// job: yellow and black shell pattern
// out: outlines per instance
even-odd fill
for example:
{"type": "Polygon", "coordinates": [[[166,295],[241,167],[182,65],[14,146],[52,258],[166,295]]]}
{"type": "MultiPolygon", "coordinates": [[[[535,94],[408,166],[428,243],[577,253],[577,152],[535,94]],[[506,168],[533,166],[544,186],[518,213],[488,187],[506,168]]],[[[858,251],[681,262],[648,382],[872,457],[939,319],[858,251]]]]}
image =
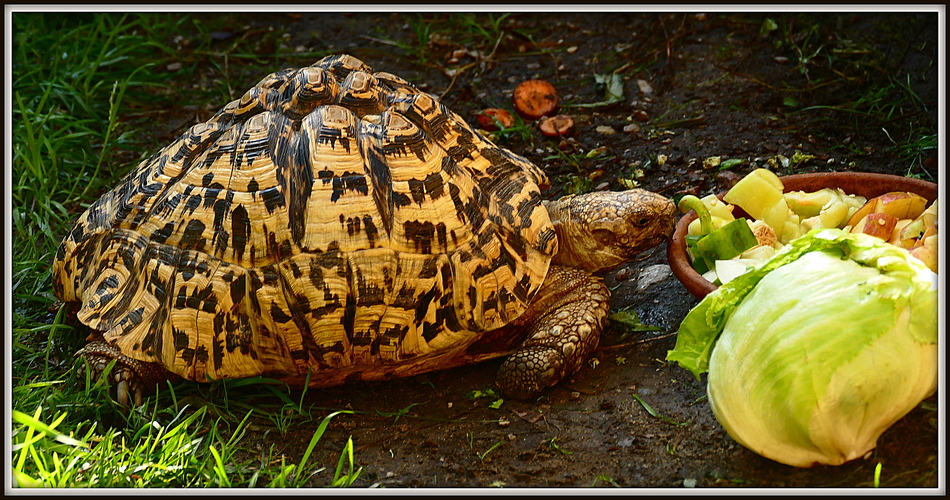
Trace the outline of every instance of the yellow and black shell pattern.
{"type": "Polygon", "coordinates": [[[313,371],[404,363],[474,342],[482,332],[499,328],[520,315],[542,284],[558,242],[539,192],[545,175],[529,161],[486,140],[438,100],[399,77],[372,69],[353,56],[329,56],[309,67],[277,71],[137,167],[83,213],[58,250],[53,267],[53,290],[63,302],[81,302],[78,318],[131,358],[160,363],[177,375],[196,381],[264,375],[294,376],[313,371]]]}

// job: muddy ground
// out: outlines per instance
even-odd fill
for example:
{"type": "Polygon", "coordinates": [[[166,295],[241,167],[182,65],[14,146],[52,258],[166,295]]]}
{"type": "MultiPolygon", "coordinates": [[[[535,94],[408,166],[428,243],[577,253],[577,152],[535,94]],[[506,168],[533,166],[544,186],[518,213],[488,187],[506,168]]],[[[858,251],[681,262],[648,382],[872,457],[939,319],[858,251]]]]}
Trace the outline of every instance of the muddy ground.
{"type": "MultiPolygon", "coordinates": [[[[855,170],[915,175],[937,181],[936,150],[903,152],[893,146],[934,127],[937,110],[937,14],[764,14],[694,13],[514,14],[483,35],[452,15],[303,13],[229,16],[227,23],[207,17],[209,24],[228,28],[214,34],[223,49],[242,37],[258,37],[264,52],[281,43],[292,50],[349,52],[379,70],[395,73],[437,95],[452,109],[474,121],[474,113],[489,106],[511,109],[510,92],[522,79],[541,78],[554,83],[563,100],[562,111],[576,117],[577,135],[566,141],[545,138],[532,125],[497,141],[546,168],[554,184],[545,194],[553,198],[574,190],[621,189],[623,178],[670,196],[685,191],[703,194],[717,191],[730,175],[702,165],[706,157],[747,160],[729,171],[739,174],[799,152],[815,158],[791,167],[771,163],[779,174],[834,170],[855,170]],[[624,76],[625,98],[612,106],[577,106],[605,101],[593,75],[613,72],[624,76]],[[269,38],[271,27],[283,34],[269,38]]],[[[357,459],[364,471],[356,486],[417,487],[869,487],[877,464],[882,463],[881,485],[899,487],[937,486],[937,397],[928,399],[885,433],[870,456],[838,467],[791,468],[760,457],[734,442],[715,420],[705,399],[705,382],[664,361],[681,319],[696,302],[668,271],[664,247],[608,276],[615,310],[632,308],[653,331],[628,333],[612,323],[590,364],[534,402],[474,396],[492,390],[499,360],[397,381],[308,391],[304,406],[355,410],[356,414],[336,417],[312,459],[329,469],[313,476],[312,485],[327,484],[343,443],[352,435],[357,459]],[[653,417],[632,395],[637,395],[664,418],[653,417]]],[[[319,420],[296,425],[284,434],[261,428],[250,436],[252,451],[270,448],[297,462],[319,420]]],[[[243,63],[234,98],[274,68],[243,63]]]]}

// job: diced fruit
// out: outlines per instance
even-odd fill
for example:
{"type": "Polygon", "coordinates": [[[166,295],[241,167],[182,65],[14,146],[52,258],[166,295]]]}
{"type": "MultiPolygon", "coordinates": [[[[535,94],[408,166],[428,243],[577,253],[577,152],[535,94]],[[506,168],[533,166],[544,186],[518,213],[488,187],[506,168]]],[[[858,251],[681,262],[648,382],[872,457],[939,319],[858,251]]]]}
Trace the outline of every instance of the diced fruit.
{"type": "Polygon", "coordinates": [[[938,200],[934,200],[934,202],[922,213],[918,216],[916,220],[921,220],[923,223],[925,228],[933,227],[936,226],[938,217],[938,200]]]}
{"type": "Polygon", "coordinates": [[[901,219],[896,223],[890,239],[889,238],[888,242],[896,246],[907,248],[904,244],[901,239],[901,235],[905,227],[914,221],[911,219],[901,219]]]}
{"type": "Polygon", "coordinates": [[[853,214],[848,223],[853,227],[862,219],[871,213],[884,213],[889,215],[898,219],[910,218],[912,219],[917,217],[924,211],[927,201],[926,199],[914,193],[906,192],[891,192],[879,196],[870,200],[861,208],[853,214]]]}
{"type": "Polygon", "coordinates": [[[829,188],[825,188],[818,191],[809,193],[802,191],[794,191],[784,193],[784,197],[790,210],[802,217],[810,217],[818,215],[822,210],[822,208],[830,202],[839,200],[838,193],[833,189],[829,188]]]}
{"type": "Polygon", "coordinates": [[[852,194],[847,194],[844,190],[840,188],[835,188],[840,200],[852,207],[856,210],[863,206],[868,200],[863,196],[852,194]]]}
{"type": "Polygon", "coordinates": [[[762,261],[750,259],[731,259],[729,260],[717,260],[715,263],[715,269],[717,277],[722,284],[726,284],[735,278],[755,268],[762,261]]]}
{"type": "Polygon", "coordinates": [[[788,208],[782,192],[783,186],[781,182],[773,172],[765,169],[756,169],[738,181],[724,196],[724,201],[740,207],[755,219],[761,219],[771,223],[780,217],[782,224],[787,217],[788,208]],[[771,210],[773,211],[773,220],[769,220],[764,215],[771,210]],[[781,209],[774,208],[781,203],[781,209]]]}
{"type": "Polygon", "coordinates": [[[802,220],[800,222],[802,233],[806,233],[814,229],[819,228],[824,228],[820,216],[814,216],[802,220]]]}
{"type": "Polygon", "coordinates": [[[755,220],[748,223],[758,243],[758,245],[772,247],[777,243],[777,237],[774,229],[764,222],[759,220],[755,220]]]}
{"type": "Polygon", "coordinates": [[[740,256],[740,258],[758,260],[762,261],[770,259],[776,252],[775,247],[760,245],[744,252],[740,256]]]}
{"type": "Polygon", "coordinates": [[[919,246],[925,244],[926,241],[937,236],[937,227],[933,226],[927,229],[924,233],[917,241],[913,246],[919,246]]]}
{"type": "Polygon", "coordinates": [[[851,230],[852,233],[863,233],[880,238],[886,241],[890,239],[898,220],[897,218],[885,213],[871,213],[857,223],[851,230]]]}
{"type": "Polygon", "coordinates": [[[893,192],[882,195],[878,197],[878,206],[876,211],[890,215],[898,219],[911,218],[915,218],[921,215],[927,206],[927,200],[921,196],[910,192],[893,192]]]}
{"type": "Polygon", "coordinates": [[[820,211],[819,216],[822,228],[835,228],[842,227],[847,220],[851,207],[839,199],[831,202],[820,211]]]}
{"type": "Polygon", "coordinates": [[[733,206],[725,203],[716,196],[712,194],[700,199],[707,208],[711,216],[718,217],[727,222],[735,219],[732,213],[733,206]]]}
{"type": "Polygon", "coordinates": [[[691,195],[681,198],[679,209],[685,213],[692,209],[705,214],[709,230],[701,231],[699,219],[690,223],[687,245],[695,269],[711,279],[726,283],[737,275],[740,265],[733,262],[739,259],[767,260],[782,246],[814,229],[825,228],[838,228],[871,235],[908,250],[936,273],[937,261],[938,205],[936,200],[928,206],[925,198],[912,192],[890,192],[868,200],[861,196],[847,194],[840,188],[827,188],[812,192],[799,191],[784,193],[781,179],[768,169],[757,169],[740,179],[721,200],[711,194],[701,199],[691,195]],[[731,210],[737,205],[756,220],[746,223],[750,235],[747,250],[741,250],[740,235],[723,236],[727,228],[738,229],[731,210]],[[688,207],[684,205],[689,197],[692,204],[688,207]]]}
{"type": "Polygon", "coordinates": [[[788,210],[787,205],[784,198],[780,198],[777,203],[764,212],[760,218],[775,230],[776,234],[781,242],[787,241],[784,235],[785,229],[785,224],[791,216],[794,216],[794,220],[797,225],[798,218],[788,210]]]}
{"type": "Polygon", "coordinates": [[[800,225],[799,216],[793,214],[785,221],[783,231],[779,239],[782,244],[787,244],[793,240],[803,235],[802,229],[800,225]]]}
{"type": "Polygon", "coordinates": [[[771,171],[767,169],[763,169],[759,168],[750,173],[750,175],[756,175],[760,177],[768,182],[776,189],[780,191],[784,192],[784,185],[778,175],[771,171]]]}
{"type": "Polygon", "coordinates": [[[899,237],[904,247],[911,247],[917,239],[921,238],[926,230],[925,222],[921,218],[917,218],[906,225],[901,229],[899,237]]]}
{"type": "MultiPolygon", "coordinates": [[[[924,245],[918,246],[907,250],[911,255],[922,262],[935,273],[938,272],[938,254],[936,244],[932,245],[924,245]]],[[[937,238],[933,238],[935,242],[937,238]]]]}

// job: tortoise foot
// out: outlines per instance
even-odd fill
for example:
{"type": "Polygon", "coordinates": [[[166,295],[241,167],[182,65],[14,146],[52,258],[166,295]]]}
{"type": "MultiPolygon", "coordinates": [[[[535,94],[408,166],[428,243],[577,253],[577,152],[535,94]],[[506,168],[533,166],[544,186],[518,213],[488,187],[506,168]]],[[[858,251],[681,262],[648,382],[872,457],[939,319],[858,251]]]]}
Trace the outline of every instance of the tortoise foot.
{"type": "Polygon", "coordinates": [[[500,388],[506,395],[518,399],[529,399],[568,376],[576,373],[593,350],[597,347],[607,317],[609,292],[601,279],[581,271],[553,266],[545,283],[528,312],[516,321],[529,325],[529,335],[519,348],[501,366],[497,380],[500,388]]]}
{"type": "Polygon", "coordinates": [[[145,362],[131,358],[121,353],[118,348],[102,340],[91,341],[75,354],[85,358],[94,378],[100,378],[112,360],[117,361],[110,374],[109,386],[115,399],[122,407],[128,407],[130,398],[135,406],[141,406],[144,397],[155,392],[158,383],[177,378],[158,363],[145,362]]]}

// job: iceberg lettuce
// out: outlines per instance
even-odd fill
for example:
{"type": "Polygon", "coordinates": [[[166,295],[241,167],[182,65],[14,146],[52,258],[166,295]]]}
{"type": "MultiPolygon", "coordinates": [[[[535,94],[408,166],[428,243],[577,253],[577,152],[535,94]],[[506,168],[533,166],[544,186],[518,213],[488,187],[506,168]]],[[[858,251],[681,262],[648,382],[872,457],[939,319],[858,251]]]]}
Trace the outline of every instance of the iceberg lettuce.
{"type": "Polygon", "coordinates": [[[880,434],[936,390],[938,370],[937,275],[902,249],[865,234],[852,234],[836,229],[819,229],[790,243],[761,267],[732,280],[704,298],[681,323],[675,348],[666,356],[697,376],[708,370],[707,398],[718,421],[737,442],[761,455],[788,465],[807,467],[817,463],[835,465],[863,456],[874,447],[880,434]]]}

